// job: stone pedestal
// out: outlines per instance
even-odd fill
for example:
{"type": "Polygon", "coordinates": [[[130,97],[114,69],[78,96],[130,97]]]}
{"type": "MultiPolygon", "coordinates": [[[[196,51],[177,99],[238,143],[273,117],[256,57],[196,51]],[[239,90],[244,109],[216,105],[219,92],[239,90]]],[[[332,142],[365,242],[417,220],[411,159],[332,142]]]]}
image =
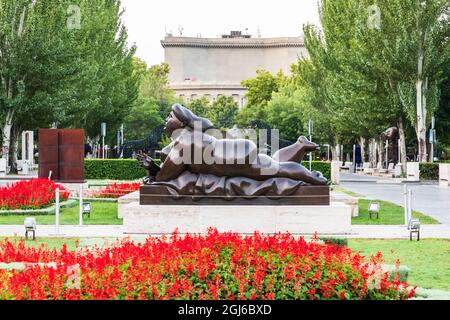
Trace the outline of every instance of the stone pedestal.
{"type": "Polygon", "coordinates": [[[32,168],[34,164],[34,132],[32,131],[26,131],[22,132],[22,161],[26,161],[27,162],[29,167],[32,168]]]}
{"type": "Polygon", "coordinates": [[[139,191],[135,191],[119,198],[118,201],[118,217],[119,219],[123,219],[123,212],[126,210],[124,206],[131,203],[136,202],[134,203],[139,203],[140,192],[139,191]]]}
{"type": "Polygon", "coordinates": [[[332,161],[331,164],[331,183],[336,185],[340,184],[340,170],[341,162],[339,161],[332,161]]]}
{"type": "Polygon", "coordinates": [[[407,180],[410,181],[420,181],[420,171],[419,162],[408,162],[407,165],[407,180]]]}
{"type": "Polygon", "coordinates": [[[155,205],[140,205],[137,201],[119,206],[119,215],[123,217],[123,224],[124,232],[128,234],[172,234],[177,228],[179,233],[206,233],[209,227],[217,228],[221,232],[229,231],[246,234],[251,234],[257,231],[271,234],[288,231],[292,234],[312,234],[316,232],[320,234],[346,234],[351,232],[351,223],[352,207],[343,203],[333,203],[329,206],[228,206],[193,206],[155,205]]]}
{"type": "Polygon", "coordinates": [[[331,201],[332,203],[336,202],[340,202],[345,204],[351,207],[351,216],[354,217],[358,217],[359,215],[359,199],[357,198],[341,192],[332,192],[331,195],[331,201]]]}
{"type": "Polygon", "coordinates": [[[450,187],[450,164],[439,164],[439,185],[443,187],[450,187]]]}
{"type": "Polygon", "coordinates": [[[6,159],[2,158],[0,158],[0,176],[5,176],[7,172],[7,164],[6,159]]]}

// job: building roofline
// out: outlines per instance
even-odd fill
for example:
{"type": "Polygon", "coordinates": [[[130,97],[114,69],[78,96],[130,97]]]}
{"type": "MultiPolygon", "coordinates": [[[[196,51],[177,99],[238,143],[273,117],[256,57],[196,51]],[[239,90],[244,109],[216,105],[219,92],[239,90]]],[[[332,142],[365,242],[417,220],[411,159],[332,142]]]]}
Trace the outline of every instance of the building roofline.
{"type": "Polygon", "coordinates": [[[171,47],[182,47],[205,48],[269,48],[292,47],[304,47],[304,37],[290,37],[268,38],[206,38],[184,37],[176,37],[170,36],[161,41],[162,48],[171,47]]]}
{"type": "Polygon", "coordinates": [[[174,90],[219,90],[217,89],[226,90],[248,90],[241,85],[242,84],[236,83],[195,83],[197,82],[191,83],[185,83],[173,82],[169,84],[169,87],[174,90]]]}

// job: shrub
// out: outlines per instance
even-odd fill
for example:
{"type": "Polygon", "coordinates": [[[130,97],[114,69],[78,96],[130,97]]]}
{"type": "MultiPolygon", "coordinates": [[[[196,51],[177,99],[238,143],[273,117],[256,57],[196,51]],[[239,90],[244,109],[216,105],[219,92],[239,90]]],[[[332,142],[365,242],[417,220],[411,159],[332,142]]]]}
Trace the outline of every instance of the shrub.
{"type": "Polygon", "coordinates": [[[287,233],[267,236],[256,233],[252,236],[243,236],[231,233],[220,233],[212,229],[206,235],[187,235],[181,238],[176,232],[168,239],[164,237],[149,237],[145,243],[136,244],[127,238],[110,247],[105,247],[68,251],[64,245],[60,251],[43,248],[28,248],[22,243],[0,242],[0,261],[7,263],[25,261],[29,263],[24,270],[0,270],[0,299],[65,299],[69,300],[86,299],[180,299],[187,300],[252,299],[282,300],[297,299],[406,299],[413,296],[415,289],[409,290],[407,283],[401,283],[398,279],[390,280],[388,273],[382,270],[382,257],[380,253],[366,262],[364,257],[347,248],[317,243],[317,236],[309,243],[302,238],[296,239],[287,233]],[[66,285],[73,275],[77,276],[79,286],[66,285]],[[54,263],[52,267],[40,265],[36,263],[54,263]]]}
{"type": "Polygon", "coordinates": [[[347,247],[348,245],[348,239],[344,238],[323,237],[319,237],[319,240],[321,240],[328,244],[333,245],[341,246],[343,247],[347,247]]]}
{"type": "Polygon", "coordinates": [[[389,280],[392,281],[397,277],[398,277],[399,281],[404,282],[406,282],[410,271],[411,271],[407,266],[391,265],[383,265],[383,270],[389,273],[389,280]]]}
{"type": "Polygon", "coordinates": [[[0,187],[0,210],[15,210],[40,209],[49,206],[55,202],[56,194],[56,189],[59,188],[61,192],[60,195],[61,200],[64,201],[68,199],[70,195],[70,192],[62,186],[57,184],[50,180],[46,179],[32,179],[30,180],[17,182],[11,185],[0,187]]]}
{"type": "Polygon", "coordinates": [[[420,179],[423,180],[439,180],[439,164],[437,163],[421,163],[419,164],[420,168],[420,179]]]}
{"type": "MultiPolygon", "coordinates": [[[[144,169],[140,167],[138,161],[134,159],[85,159],[85,171],[86,179],[90,179],[95,180],[100,179],[123,180],[136,180],[144,177],[148,174],[144,169]]],[[[312,170],[319,171],[329,180],[331,179],[331,164],[327,162],[312,161],[312,170]]],[[[305,161],[302,164],[309,169],[309,162],[305,161]]],[[[154,160],[160,166],[160,160],[154,160]]]]}
{"type": "Polygon", "coordinates": [[[144,169],[140,167],[138,161],[134,159],[85,159],[85,173],[86,179],[94,179],[129,180],[134,180],[139,179],[144,177],[148,174],[144,169]]]}
{"type": "MultiPolygon", "coordinates": [[[[326,179],[331,180],[331,163],[329,162],[313,161],[312,164],[312,170],[321,172],[326,179]]],[[[303,163],[302,161],[302,165],[309,169],[309,163],[308,161],[304,161],[303,163]]]]}

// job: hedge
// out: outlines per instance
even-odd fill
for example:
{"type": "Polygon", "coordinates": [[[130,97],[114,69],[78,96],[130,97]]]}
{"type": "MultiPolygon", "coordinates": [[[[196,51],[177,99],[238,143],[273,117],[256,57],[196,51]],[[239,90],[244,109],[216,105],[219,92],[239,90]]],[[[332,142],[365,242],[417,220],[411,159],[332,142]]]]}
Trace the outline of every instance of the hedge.
{"type": "Polygon", "coordinates": [[[421,163],[419,164],[420,172],[420,180],[439,180],[439,164],[437,163],[421,163]]]}
{"type": "MultiPolygon", "coordinates": [[[[321,172],[326,179],[331,180],[331,163],[329,162],[313,161],[312,164],[312,170],[321,172]]],[[[301,163],[303,164],[302,165],[309,169],[309,162],[305,161],[301,163]]]]}
{"type": "MultiPolygon", "coordinates": [[[[145,170],[139,166],[138,161],[134,159],[85,159],[85,175],[86,179],[97,180],[105,179],[116,180],[136,180],[145,177],[147,174],[145,170]]],[[[331,164],[327,162],[312,161],[312,170],[319,171],[329,180],[331,179],[331,164]]],[[[309,168],[309,162],[306,161],[302,163],[306,168],[309,168]]]]}
{"type": "Polygon", "coordinates": [[[100,179],[123,180],[134,180],[142,178],[147,175],[145,169],[141,168],[137,160],[133,159],[85,159],[85,178],[95,180],[100,179]]]}

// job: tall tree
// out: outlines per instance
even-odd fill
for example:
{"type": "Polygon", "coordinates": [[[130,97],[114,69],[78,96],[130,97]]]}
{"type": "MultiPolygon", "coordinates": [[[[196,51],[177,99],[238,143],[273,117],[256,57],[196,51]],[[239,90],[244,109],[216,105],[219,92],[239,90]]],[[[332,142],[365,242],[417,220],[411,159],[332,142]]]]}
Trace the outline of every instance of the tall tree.
{"type": "Polygon", "coordinates": [[[133,63],[134,65],[134,75],[137,79],[139,87],[138,93],[138,97],[125,119],[125,136],[127,140],[134,140],[141,139],[150,133],[155,128],[164,123],[164,119],[168,115],[170,107],[176,100],[174,91],[169,88],[168,83],[168,77],[170,70],[169,65],[165,63],[148,67],[142,60],[135,58],[133,63]]]}
{"type": "Polygon", "coordinates": [[[10,135],[25,129],[31,130],[52,125],[84,127],[90,136],[98,133],[99,122],[120,123],[136,95],[135,82],[131,75],[132,69],[131,60],[135,49],[127,50],[126,45],[126,31],[120,21],[120,0],[100,0],[96,1],[82,0],[0,0],[0,106],[3,116],[3,157],[8,158],[8,149],[17,144],[17,134],[10,135]]]}
{"type": "Polygon", "coordinates": [[[264,119],[265,115],[264,110],[268,103],[271,99],[274,92],[278,92],[279,88],[284,85],[288,78],[283,74],[281,70],[275,75],[273,75],[269,72],[265,70],[257,70],[255,78],[245,80],[241,82],[242,86],[246,88],[248,91],[245,96],[246,100],[246,105],[240,111],[238,117],[238,123],[241,125],[246,125],[250,120],[264,119]]]}
{"type": "Polygon", "coordinates": [[[237,115],[239,109],[237,104],[232,97],[226,96],[219,96],[216,100],[208,110],[207,116],[217,128],[223,129],[227,129],[232,128],[235,124],[235,119],[237,115]]]}
{"type": "MultiPolygon", "coordinates": [[[[389,126],[395,123],[399,126],[402,150],[402,162],[406,163],[405,130],[408,120],[416,127],[421,161],[425,160],[424,153],[424,121],[429,121],[430,112],[423,108],[426,102],[435,109],[438,99],[436,87],[442,79],[441,65],[448,53],[448,5],[443,1],[424,1],[380,0],[374,5],[370,0],[356,1],[321,0],[321,12],[322,32],[311,26],[305,27],[306,43],[314,69],[322,72],[321,93],[315,93],[319,97],[323,97],[327,110],[333,112],[333,118],[343,125],[338,131],[342,132],[347,127],[357,134],[375,136],[374,129],[379,130],[380,125],[389,126]],[[427,75],[428,89],[423,91],[424,85],[419,78],[424,79],[424,71],[427,75]],[[417,91],[421,101],[415,101],[414,88],[423,87],[417,91]],[[419,52],[427,52],[423,58],[419,52]]],[[[305,78],[311,85],[314,75],[305,78]]]]}

